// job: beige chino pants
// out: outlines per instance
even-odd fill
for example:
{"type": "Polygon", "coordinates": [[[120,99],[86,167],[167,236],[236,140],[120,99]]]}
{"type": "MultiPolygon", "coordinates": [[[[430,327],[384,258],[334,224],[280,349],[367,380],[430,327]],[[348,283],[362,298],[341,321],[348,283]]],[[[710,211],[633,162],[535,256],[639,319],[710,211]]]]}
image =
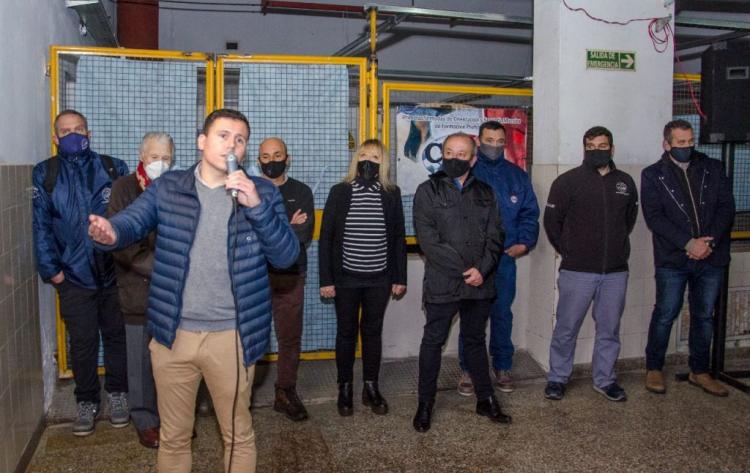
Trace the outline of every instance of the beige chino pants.
{"type": "Polygon", "coordinates": [[[252,420],[249,408],[255,365],[245,368],[242,362],[242,347],[235,330],[215,332],[193,332],[178,330],[171,350],[152,339],[149,346],[157,392],[159,414],[161,419],[160,436],[160,446],[158,452],[158,472],[163,473],[190,473],[192,465],[191,440],[194,423],[196,397],[201,378],[205,380],[212,399],[224,443],[224,470],[230,473],[253,473],[256,468],[256,450],[252,420]],[[232,472],[228,471],[232,438],[232,412],[237,374],[237,360],[239,360],[239,385],[234,425],[234,451],[232,461],[232,472]]]}

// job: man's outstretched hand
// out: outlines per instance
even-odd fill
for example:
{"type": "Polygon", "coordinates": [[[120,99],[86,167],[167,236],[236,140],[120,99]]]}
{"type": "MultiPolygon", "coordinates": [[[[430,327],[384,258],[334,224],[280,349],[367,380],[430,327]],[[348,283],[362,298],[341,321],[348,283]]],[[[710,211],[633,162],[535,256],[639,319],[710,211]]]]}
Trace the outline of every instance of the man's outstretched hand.
{"type": "Polygon", "coordinates": [[[116,234],[110,222],[106,218],[96,215],[89,215],[89,221],[90,223],[88,233],[91,239],[98,243],[105,245],[114,245],[117,239],[116,234]]]}

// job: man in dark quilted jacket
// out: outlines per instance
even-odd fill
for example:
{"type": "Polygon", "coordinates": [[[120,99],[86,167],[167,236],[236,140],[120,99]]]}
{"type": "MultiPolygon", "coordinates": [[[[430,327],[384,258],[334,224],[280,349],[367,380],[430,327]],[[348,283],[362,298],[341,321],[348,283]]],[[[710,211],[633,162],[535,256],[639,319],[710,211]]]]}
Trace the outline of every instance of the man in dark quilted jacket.
{"type": "Polygon", "coordinates": [[[228,174],[228,160],[244,158],[250,131],[246,117],[236,110],[220,109],[208,116],[197,142],[203,158],[188,170],[169,172],[156,181],[128,207],[109,220],[95,215],[90,216],[89,234],[100,246],[109,250],[126,247],[156,229],[155,261],[149,294],[148,327],[153,336],[150,347],[161,422],[158,467],[160,472],[191,472],[191,442],[196,394],[202,377],[208,386],[225,443],[225,470],[230,471],[254,472],[256,463],[256,451],[249,406],[255,363],[265,352],[270,338],[271,308],[267,263],[279,268],[289,267],[298,259],[299,243],[289,224],[281,194],[269,180],[249,176],[241,169],[228,174]]]}

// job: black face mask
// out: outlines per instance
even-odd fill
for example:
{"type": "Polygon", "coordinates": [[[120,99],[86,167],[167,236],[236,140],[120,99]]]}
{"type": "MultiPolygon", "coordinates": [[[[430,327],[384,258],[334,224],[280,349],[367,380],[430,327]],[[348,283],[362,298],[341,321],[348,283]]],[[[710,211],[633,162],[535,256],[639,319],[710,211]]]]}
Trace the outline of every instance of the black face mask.
{"type": "Polygon", "coordinates": [[[690,160],[694,149],[693,145],[688,147],[672,147],[668,153],[677,161],[681,163],[688,163],[690,160]]]}
{"type": "Polygon", "coordinates": [[[595,168],[599,168],[604,167],[610,164],[612,158],[612,154],[611,150],[602,150],[596,149],[594,150],[585,150],[584,155],[584,164],[590,167],[595,168]]]}
{"type": "Polygon", "coordinates": [[[462,176],[468,172],[471,166],[470,160],[462,160],[457,158],[451,159],[447,159],[444,157],[442,161],[442,169],[449,177],[454,179],[462,176]]]}
{"type": "Polygon", "coordinates": [[[379,174],[380,164],[372,161],[366,160],[357,162],[357,171],[359,176],[366,181],[370,181],[378,177],[379,174]]]}
{"type": "Polygon", "coordinates": [[[265,163],[260,163],[261,170],[265,176],[274,179],[280,177],[284,172],[286,168],[286,159],[282,161],[272,161],[265,163]]]}

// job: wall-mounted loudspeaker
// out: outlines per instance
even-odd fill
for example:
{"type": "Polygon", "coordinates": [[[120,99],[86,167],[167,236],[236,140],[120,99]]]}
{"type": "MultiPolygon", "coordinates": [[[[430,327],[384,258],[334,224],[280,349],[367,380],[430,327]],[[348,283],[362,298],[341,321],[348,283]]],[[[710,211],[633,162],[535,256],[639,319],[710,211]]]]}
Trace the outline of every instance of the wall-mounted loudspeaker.
{"type": "Polygon", "coordinates": [[[726,41],[712,44],[701,56],[701,107],[708,118],[701,120],[700,135],[701,143],[746,142],[750,142],[750,41],[726,41]]]}

